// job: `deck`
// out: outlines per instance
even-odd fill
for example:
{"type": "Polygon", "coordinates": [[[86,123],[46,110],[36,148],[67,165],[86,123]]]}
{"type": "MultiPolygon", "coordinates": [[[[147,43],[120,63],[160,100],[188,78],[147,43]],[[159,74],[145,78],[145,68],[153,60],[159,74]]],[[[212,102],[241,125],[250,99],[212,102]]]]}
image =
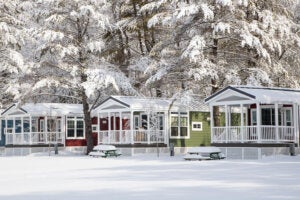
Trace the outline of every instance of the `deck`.
{"type": "Polygon", "coordinates": [[[118,145],[127,144],[141,144],[148,145],[160,143],[161,144],[167,144],[168,137],[167,136],[164,130],[155,131],[143,130],[118,130],[112,131],[100,131],[98,135],[98,143],[101,144],[120,144],[118,145]]]}
{"type": "Polygon", "coordinates": [[[294,127],[290,126],[267,126],[261,125],[263,126],[240,126],[218,127],[212,127],[212,143],[297,143],[296,133],[294,127]]]}
{"type": "Polygon", "coordinates": [[[27,133],[6,133],[6,146],[11,146],[9,145],[18,146],[22,146],[26,145],[33,146],[40,146],[57,143],[60,144],[64,144],[65,140],[65,134],[62,132],[31,132],[27,133]]]}

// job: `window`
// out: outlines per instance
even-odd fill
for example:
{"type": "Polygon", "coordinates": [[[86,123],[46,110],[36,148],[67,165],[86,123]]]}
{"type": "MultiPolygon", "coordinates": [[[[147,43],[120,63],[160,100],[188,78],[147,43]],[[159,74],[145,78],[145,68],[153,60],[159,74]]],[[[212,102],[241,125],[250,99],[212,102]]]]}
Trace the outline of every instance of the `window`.
{"type": "Polygon", "coordinates": [[[139,128],[139,116],[135,115],[134,118],[134,126],[135,130],[138,130],[139,128]]]}
{"type": "Polygon", "coordinates": [[[290,109],[286,109],[285,112],[285,126],[292,126],[292,110],[290,109]]]}
{"type": "Polygon", "coordinates": [[[74,138],[75,136],[75,121],[73,120],[68,119],[67,124],[67,137],[70,138],[74,138]]]}
{"type": "Polygon", "coordinates": [[[146,130],[148,129],[148,115],[146,114],[142,114],[141,117],[141,121],[142,119],[141,124],[142,128],[146,130]]]}
{"type": "Polygon", "coordinates": [[[192,122],[192,130],[195,131],[202,131],[202,122],[192,122]]]}
{"type": "Polygon", "coordinates": [[[171,137],[177,137],[178,135],[178,131],[179,133],[178,128],[178,118],[179,117],[171,116],[171,137]]]}
{"type": "Polygon", "coordinates": [[[275,109],[273,108],[262,108],[261,111],[261,121],[262,123],[260,124],[265,125],[275,125],[275,109]]]}
{"type": "Polygon", "coordinates": [[[164,116],[160,115],[158,116],[159,122],[159,130],[164,130],[164,116]]]}
{"type": "Polygon", "coordinates": [[[253,109],[251,111],[251,125],[255,126],[256,124],[257,126],[257,112],[256,114],[257,111],[253,109]]]}
{"type": "Polygon", "coordinates": [[[16,118],[15,121],[15,133],[21,133],[22,131],[22,122],[21,118],[16,118]]]}
{"type": "Polygon", "coordinates": [[[24,133],[29,133],[30,131],[30,121],[29,117],[24,117],[23,120],[23,129],[24,133]]]}
{"type": "Polygon", "coordinates": [[[45,128],[45,124],[43,119],[41,120],[40,121],[40,132],[44,132],[45,128]]]}
{"type": "Polygon", "coordinates": [[[80,137],[84,137],[84,124],[83,120],[78,120],[76,126],[76,131],[77,135],[75,136],[80,137]]]}
{"type": "Polygon", "coordinates": [[[32,117],[31,120],[31,131],[34,132],[38,132],[38,118],[34,117],[32,117]]]}
{"type": "Polygon", "coordinates": [[[7,123],[6,126],[7,124],[5,131],[5,133],[13,133],[14,131],[14,127],[13,129],[14,125],[14,121],[9,119],[8,121],[7,119],[7,123]]]}
{"type": "Polygon", "coordinates": [[[68,117],[67,122],[67,138],[73,138],[71,139],[80,138],[84,138],[84,123],[83,118],[75,117],[68,117]]]}
{"type": "Polygon", "coordinates": [[[98,125],[94,124],[93,126],[92,124],[92,132],[97,132],[98,130],[98,125]]]}
{"type": "Polygon", "coordinates": [[[188,118],[187,113],[183,113],[177,114],[177,115],[173,113],[171,116],[171,137],[176,138],[185,138],[189,137],[188,130],[188,118]]]}
{"type": "Polygon", "coordinates": [[[61,119],[57,119],[56,124],[56,130],[57,132],[61,132],[61,119]]]}

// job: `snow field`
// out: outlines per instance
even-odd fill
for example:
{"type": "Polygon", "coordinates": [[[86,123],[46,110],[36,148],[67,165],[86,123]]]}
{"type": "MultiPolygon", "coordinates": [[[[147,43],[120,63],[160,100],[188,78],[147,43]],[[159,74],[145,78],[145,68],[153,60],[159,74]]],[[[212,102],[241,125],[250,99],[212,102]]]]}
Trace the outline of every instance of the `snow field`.
{"type": "Polygon", "coordinates": [[[291,157],[285,156],[273,158],[269,157],[262,160],[183,161],[182,156],[171,157],[164,155],[158,158],[154,155],[137,155],[133,157],[122,156],[117,158],[94,158],[86,156],[50,156],[43,155],[19,157],[0,157],[0,200],[19,200],[23,199],[34,200],[55,200],[59,199],[66,200],[95,199],[120,199],[124,200],[141,199],[211,199],[233,200],[238,199],[300,199],[300,156],[291,157]]]}

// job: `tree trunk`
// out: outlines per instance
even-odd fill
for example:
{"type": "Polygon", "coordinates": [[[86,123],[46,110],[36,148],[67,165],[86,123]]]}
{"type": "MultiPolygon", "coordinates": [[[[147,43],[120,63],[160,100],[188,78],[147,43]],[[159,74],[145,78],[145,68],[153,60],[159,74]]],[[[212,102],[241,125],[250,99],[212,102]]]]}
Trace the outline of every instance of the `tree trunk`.
{"type": "Polygon", "coordinates": [[[92,122],[91,115],[88,102],[87,99],[87,95],[86,97],[85,91],[83,88],[81,91],[81,96],[83,108],[84,118],[85,126],[85,130],[87,146],[87,154],[92,151],[94,146],[94,142],[92,134],[92,122]]]}
{"type": "MultiPolygon", "coordinates": [[[[213,109],[213,114],[214,126],[218,126],[222,125],[220,123],[220,111],[219,106],[214,106],[213,109]]],[[[212,88],[212,93],[210,94],[213,94],[218,91],[219,87],[217,86],[216,85],[216,80],[212,79],[211,78],[212,88]]]]}
{"type": "MultiPolygon", "coordinates": [[[[144,55],[145,52],[144,52],[142,40],[142,35],[140,30],[139,28],[137,29],[138,37],[139,44],[140,50],[142,55],[144,55]]],[[[135,1],[131,2],[133,3],[132,6],[133,4],[134,15],[138,22],[138,16],[137,12],[138,12],[137,10],[136,3],[135,1]]]]}
{"type": "Polygon", "coordinates": [[[86,134],[87,148],[87,154],[92,151],[94,146],[94,142],[92,134],[92,127],[91,129],[92,124],[92,120],[90,114],[90,113],[87,102],[83,103],[84,114],[85,130],[86,134]]]}
{"type": "MultiPolygon", "coordinates": [[[[216,64],[217,64],[218,60],[218,39],[213,39],[213,43],[214,45],[212,49],[212,62],[216,64]]],[[[214,106],[216,107],[213,107],[213,114],[214,122],[214,126],[220,126],[220,111],[218,106],[214,106]]],[[[211,80],[212,90],[211,94],[213,94],[218,91],[219,87],[218,88],[217,80],[213,78],[211,80]]]]}

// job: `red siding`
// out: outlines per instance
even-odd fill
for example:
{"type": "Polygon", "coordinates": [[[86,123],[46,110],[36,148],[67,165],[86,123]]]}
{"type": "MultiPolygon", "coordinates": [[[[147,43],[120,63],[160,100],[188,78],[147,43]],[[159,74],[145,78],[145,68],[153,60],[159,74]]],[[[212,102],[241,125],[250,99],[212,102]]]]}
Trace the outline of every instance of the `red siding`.
{"type": "Polygon", "coordinates": [[[92,124],[95,125],[93,124],[98,124],[98,118],[97,117],[93,117],[92,120],[92,124]]]}
{"type": "MultiPolygon", "coordinates": [[[[87,139],[66,139],[66,146],[85,146],[87,145],[86,140],[87,139]]],[[[94,145],[97,145],[98,143],[97,139],[97,135],[98,134],[94,133],[92,135],[94,141],[94,145]]]]}
{"type": "Polygon", "coordinates": [[[100,118],[100,130],[108,130],[108,118],[100,118]]]}
{"type": "Polygon", "coordinates": [[[66,139],[66,146],[86,146],[86,144],[87,144],[85,139],[66,139]]]}

